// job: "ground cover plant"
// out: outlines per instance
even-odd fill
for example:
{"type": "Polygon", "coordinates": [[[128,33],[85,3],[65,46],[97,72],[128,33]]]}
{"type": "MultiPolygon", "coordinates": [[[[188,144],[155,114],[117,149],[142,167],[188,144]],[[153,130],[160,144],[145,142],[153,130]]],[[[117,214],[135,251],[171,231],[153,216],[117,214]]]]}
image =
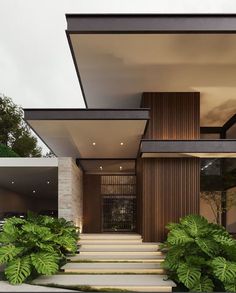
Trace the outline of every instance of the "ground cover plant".
{"type": "Polygon", "coordinates": [[[198,215],[191,215],[181,218],[179,223],[170,223],[167,227],[169,230],[167,240],[162,247],[168,251],[163,265],[167,271],[168,277],[180,285],[184,285],[189,291],[200,292],[223,291],[232,292],[236,292],[236,242],[226,230],[222,226],[208,222],[205,218],[198,215]]]}
{"type": "Polygon", "coordinates": [[[20,284],[28,279],[33,278],[39,275],[50,275],[55,274],[66,261],[66,253],[74,254],[77,250],[77,246],[78,234],[75,226],[71,223],[62,218],[57,219],[47,216],[39,216],[29,213],[26,219],[14,217],[7,219],[0,234],[0,264],[5,264],[6,266],[4,273],[8,281],[12,284],[20,284]]]}

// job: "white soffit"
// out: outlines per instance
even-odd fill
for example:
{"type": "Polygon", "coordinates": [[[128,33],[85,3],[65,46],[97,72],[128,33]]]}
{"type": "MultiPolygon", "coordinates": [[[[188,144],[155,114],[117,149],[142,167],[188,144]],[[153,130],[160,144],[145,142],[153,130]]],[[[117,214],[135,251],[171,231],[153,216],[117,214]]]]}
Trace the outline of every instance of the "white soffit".
{"type": "Polygon", "coordinates": [[[135,158],[138,152],[140,140],[144,132],[146,124],[146,120],[27,120],[29,124],[44,141],[54,152],[58,156],[68,156],[76,158],[135,158]]]}
{"type": "Polygon", "coordinates": [[[142,156],[144,158],[179,158],[188,157],[207,158],[236,158],[236,153],[143,153],[142,156]]]}
{"type": "Polygon", "coordinates": [[[236,112],[236,34],[87,34],[70,34],[74,52],[86,98],[89,107],[99,108],[126,108],[139,107],[142,92],[149,91],[199,91],[201,95],[201,126],[220,126],[236,112]]]}

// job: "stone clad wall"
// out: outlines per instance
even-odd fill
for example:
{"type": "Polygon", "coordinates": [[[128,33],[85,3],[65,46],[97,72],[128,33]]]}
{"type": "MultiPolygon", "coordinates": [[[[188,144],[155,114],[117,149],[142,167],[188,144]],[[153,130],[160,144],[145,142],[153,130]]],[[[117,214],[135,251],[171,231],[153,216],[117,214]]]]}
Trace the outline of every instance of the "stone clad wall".
{"type": "Polygon", "coordinates": [[[78,227],[82,228],[83,208],[83,174],[82,170],[78,167],[73,159],[68,157],[63,158],[59,158],[58,161],[58,216],[74,222],[78,227]]]}

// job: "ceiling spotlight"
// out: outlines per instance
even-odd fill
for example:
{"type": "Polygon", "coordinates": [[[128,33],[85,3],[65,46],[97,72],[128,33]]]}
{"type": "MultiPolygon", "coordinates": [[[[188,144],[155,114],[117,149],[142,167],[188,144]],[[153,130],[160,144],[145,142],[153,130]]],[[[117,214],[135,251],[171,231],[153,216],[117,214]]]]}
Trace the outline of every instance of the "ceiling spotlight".
{"type": "Polygon", "coordinates": [[[98,167],[101,169],[99,170],[103,170],[103,167],[102,166],[98,167]]]}
{"type": "Polygon", "coordinates": [[[47,181],[47,184],[50,184],[50,181],[47,181]]]}
{"type": "Polygon", "coordinates": [[[32,191],[35,195],[36,191],[35,190],[32,191]]]}
{"type": "Polygon", "coordinates": [[[125,144],[122,142],[119,144],[122,146],[125,144]]]}
{"type": "Polygon", "coordinates": [[[123,168],[122,166],[119,167],[121,171],[123,168]]]}
{"type": "Polygon", "coordinates": [[[96,144],[96,142],[93,142],[92,145],[95,146],[96,144]]]}
{"type": "Polygon", "coordinates": [[[11,184],[14,184],[16,182],[12,181],[11,184]]]}

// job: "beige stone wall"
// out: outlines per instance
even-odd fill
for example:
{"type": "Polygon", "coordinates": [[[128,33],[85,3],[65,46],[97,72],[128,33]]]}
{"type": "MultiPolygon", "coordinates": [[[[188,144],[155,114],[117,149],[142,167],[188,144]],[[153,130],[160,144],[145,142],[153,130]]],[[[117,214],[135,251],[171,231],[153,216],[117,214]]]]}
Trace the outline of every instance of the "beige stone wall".
{"type": "Polygon", "coordinates": [[[82,228],[83,208],[83,173],[81,169],[76,165],[75,161],[71,158],[59,158],[58,161],[58,216],[73,221],[78,227],[82,228]]]}

